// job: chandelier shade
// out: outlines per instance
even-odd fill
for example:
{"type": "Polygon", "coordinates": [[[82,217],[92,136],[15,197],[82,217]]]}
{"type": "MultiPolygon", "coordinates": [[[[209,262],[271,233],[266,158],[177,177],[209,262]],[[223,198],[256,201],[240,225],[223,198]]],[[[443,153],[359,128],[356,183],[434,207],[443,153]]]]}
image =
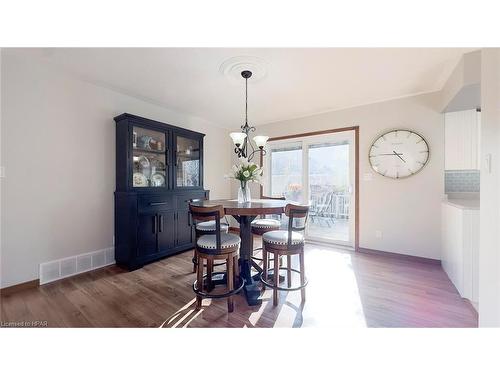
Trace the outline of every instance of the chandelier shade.
{"type": "Polygon", "coordinates": [[[262,150],[265,146],[269,137],[264,135],[258,135],[254,137],[253,140],[258,148],[262,150]]]}
{"type": "Polygon", "coordinates": [[[236,147],[240,147],[244,143],[245,139],[247,136],[248,135],[242,132],[232,132],[234,133],[230,133],[230,137],[232,138],[233,142],[236,147]]]}

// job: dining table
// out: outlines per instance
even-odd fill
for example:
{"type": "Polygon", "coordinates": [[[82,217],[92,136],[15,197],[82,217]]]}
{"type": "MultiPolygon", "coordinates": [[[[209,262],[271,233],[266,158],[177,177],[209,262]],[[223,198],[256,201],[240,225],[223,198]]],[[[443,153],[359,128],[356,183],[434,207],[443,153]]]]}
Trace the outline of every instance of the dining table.
{"type": "Polygon", "coordinates": [[[264,215],[279,215],[284,213],[284,209],[288,202],[284,200],[270,199],[253,199],[249,202],[241,203],[236,199],[220,199],[218,200],[206,200],[193,202],[192,205],[204,207],[223,206],[225,214],[234,217],[239,224],[239,233],[241,240],[239,259],[240,277],[244,278],[245,284],[243,288],[248,305],[252,306],[261,304],[260,293],[260,284],[257,280],[259,275],[252,276],[252,266],[259,272],[261,271],[260,267],[252,260],[253,248],[253,235],[251,229],[251,223],[257,216],[264,215]]]}

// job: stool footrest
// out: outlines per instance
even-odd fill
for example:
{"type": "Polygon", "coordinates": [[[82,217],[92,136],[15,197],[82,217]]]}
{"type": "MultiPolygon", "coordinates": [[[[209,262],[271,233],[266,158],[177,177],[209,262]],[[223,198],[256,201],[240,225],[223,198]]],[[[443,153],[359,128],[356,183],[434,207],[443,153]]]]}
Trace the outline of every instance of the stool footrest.
{"type": "MultiPolygon", "coordinates": [[[[266,280],[264,280],[263,273],[262,271],[260,274],[260,281],[265,285],[273,289],[275,289],[283,291],[295,291],[300,290],[306,287],[308,283],[308,282],[307,278],[304,283],[296,287],[282,287],[269,282],[266,280]]],[[[291,268],[290,271],[295,273],[300,274],[300,271],[296,269],[291,268]]],[[[288,271],[288,267],[279,267],[279,270],[284,270],[288,271]]]]}
{"type": "MultiPolygon", "coordinates": [[[[245,284],[245,279],[238,275],[239,284],[236,288],[228,292],[221,294],[212,294],[204,292],[198,289],[198,284],[197,280],[194,281],[192,287],[195,294],[200,297],[205,298],[217,299],[218,298],[226,298],[233,295],[238,294],[243,288],[245,284]]],[[[221,274],[225,275],[227,272],[212,272],[212,276],[221,274]]],[[[205,281],[207,277],[206,273],[203,277],[203,281],[205,281]]]]}

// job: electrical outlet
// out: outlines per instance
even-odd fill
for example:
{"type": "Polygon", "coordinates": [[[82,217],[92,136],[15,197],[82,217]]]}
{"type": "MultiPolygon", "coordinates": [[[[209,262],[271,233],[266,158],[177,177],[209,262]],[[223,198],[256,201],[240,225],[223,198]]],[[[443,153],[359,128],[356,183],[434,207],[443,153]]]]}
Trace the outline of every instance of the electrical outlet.
{"type": "Polygon", "coordinates": [[[382,237],[382,231],[378,230],[376,230],[375,233],[375,237],[381,239],[382,237]]]}

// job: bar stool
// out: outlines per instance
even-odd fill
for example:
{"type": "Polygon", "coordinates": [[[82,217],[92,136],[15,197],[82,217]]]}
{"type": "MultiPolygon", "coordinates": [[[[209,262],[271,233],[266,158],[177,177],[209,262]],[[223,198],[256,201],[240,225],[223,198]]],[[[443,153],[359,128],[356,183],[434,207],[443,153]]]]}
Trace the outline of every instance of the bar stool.
{"type": "Polygon", "coordinates": [[[200,236],[197,240],[195,248],[195,253],[197,264],[197,278],[193,285],[193,290],[196,295],[196,308],[200,310],[203,298],[227,298],[228,312],[233,312],[234,308],[233,300],[233,296],[241,291],[244,285],[244,279],[239,276],[238,253],[241,241],[240,237],[235,234],[222,232],[220,220],[224,215],[224,211],[223,206],[204,207],[194,206],[190,204],[189,209],[194,222],[203,222],[209,220],[214,220],[216,228],[215,234],[205,234],[200,236]],[[209,293],[214,289],[213,278],[214,275],[223,275],[226,281],[226,293],[209,293]],[[226,265],[226,270],[223,272],[213,272],[214,261],[223,260],[226,265]],[[207,264],[207,275],[203,274],[205,260],[207,264]]]}
{"type": "MultiPolygon", "coordinates": [[[[252,221],[251,226],[252,234],[261,236],[265,233],[270,231],[279,230],[281,226],[281,220],[271,219],[266,217],[266,215],[261,215],[261,217],[252,221]]],[[[261,199],[268,199],[283,200],[287,199],[284,197],[273,197],[261,196],[261,199]]],[[[263,261],[263,259],[256,256],[251,256],[252,260],[257,261],[263,261]]],[[[258,251],[264,249],[261,247],[254,249],[254,251],[258,251]]],[[[273,259],[269,259],[269,262],[273,261],[273,259]]]]}
{"type": "Polygon", "coordinates": [[[273,305],[278,306],[278,290],[292,291],[301,290],[302,303],[305,301],[305,288],[308,282],[305,277],[304,254],[304,245],[305,241],[304,236],[300,231],[304,231],[306,227],[307,217],[309,207],[290,204],[285,207],[285,214],[288,218],[288,230],[282,230],[270,231],[263,234],[263,270],[260,275],[260,279],[263,285],[263,291],[267,286],[273,289],[273,305]],[[273,254],[275,260],[283,255],[287,255],[287,267],[281,267],[277,261],[274,261],[274,269],[273,280],[271,283],[268,278],[268,254],[273,254]],[[287,287],[280,286],[279,275],[280,270],[287,270],[287,287]],[[292,269],[291,264],[291,259],[292,255],[299,255],[300,270],[292,269]],[[292,288],[292,272],[300,274],[300,285],[292,288]],[[296,219],[303,219],[303,225],[295,226],[296,219]]]}
{"type": "MultiPolygon", "coordinates": [[[[215,220],[209,220],[205,221],[201,221],[197,224],[195,224],[195,243],[201,235],[214,234],[216,233],[216,225],[215,220]]],[[[229,228],[229,224],[226,218],[226,223],[221,223],[220,229],[222,233],[228,233],[229,228]]],[[[197,269],[196,252],[197,251],[193,251],[193,255],[192,259],[193,265],[193,273],[195,273],[197,269]]],[[[188,203],[194,203],[206,200],[198,198],[196,199],[190,199],[188,203]]],[[[213,264],[214,267],[219,266],[225,264],[223,263],[213,264]]]]}

